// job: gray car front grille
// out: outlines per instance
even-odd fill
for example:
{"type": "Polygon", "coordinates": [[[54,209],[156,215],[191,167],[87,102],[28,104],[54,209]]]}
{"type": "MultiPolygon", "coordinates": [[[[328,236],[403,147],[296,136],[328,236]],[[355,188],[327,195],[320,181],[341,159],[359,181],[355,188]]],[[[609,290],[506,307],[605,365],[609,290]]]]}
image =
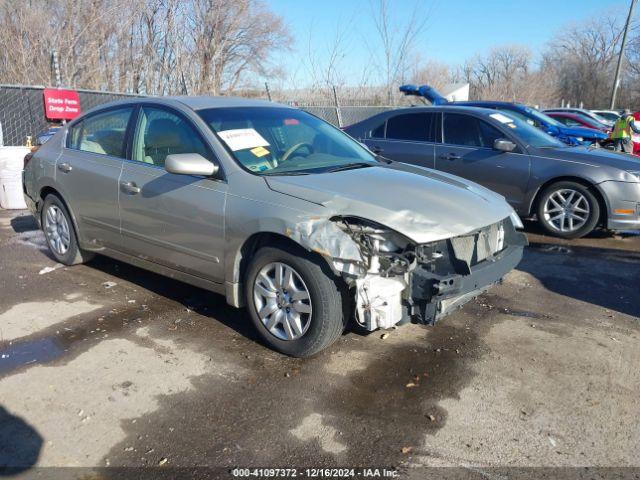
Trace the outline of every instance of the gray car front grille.
{"type": "Polygon", "coordinates": [[[481,229],[471,234],[453,238],[451,242],[456,258],[465,262],[471,266],[483,261],[499,252],[505,247],[504,236],[504,226],[502,221],[481,229]]]}

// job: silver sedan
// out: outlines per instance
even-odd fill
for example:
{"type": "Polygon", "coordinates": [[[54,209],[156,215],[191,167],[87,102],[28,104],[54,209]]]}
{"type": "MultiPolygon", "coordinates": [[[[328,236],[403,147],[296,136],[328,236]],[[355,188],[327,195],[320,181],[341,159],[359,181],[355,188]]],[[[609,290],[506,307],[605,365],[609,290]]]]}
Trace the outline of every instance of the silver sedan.
{"type": "Polygon", "coordinates": [[[95,254],[106,255],[224,295],[231,306],[245,307],[266,344],[289,355],[307,356],[322,350],[338,338],[351,320],[370,331],[411,321],[431,324],[499,280],[519,262],[526,239],[516,231],[521,221],[503,197],[459,177],[381,159],[333,126],[297,109],[260,101],[226,98],[187,97],[155,99],[147,98],[113,103],[94,109],[64,127],[32,157],[24,169],[25,199],[44,230],[51,253],[62,263],[70,265],[87,261],[95,254]]]}

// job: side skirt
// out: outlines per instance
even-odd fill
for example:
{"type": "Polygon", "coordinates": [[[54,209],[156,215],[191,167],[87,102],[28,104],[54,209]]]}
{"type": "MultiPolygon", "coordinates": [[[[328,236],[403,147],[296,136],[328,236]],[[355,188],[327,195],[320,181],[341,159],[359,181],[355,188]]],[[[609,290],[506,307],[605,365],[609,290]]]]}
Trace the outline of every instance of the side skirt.
{"type": "Polygon", "coordinates": [[[224,284],[215,282],[170,268],[145,259],[126,254],[110,248],[103,248],[95,252],[109,257],[173,279],[219,294],[227,295],[227,288],[224,284]]]}

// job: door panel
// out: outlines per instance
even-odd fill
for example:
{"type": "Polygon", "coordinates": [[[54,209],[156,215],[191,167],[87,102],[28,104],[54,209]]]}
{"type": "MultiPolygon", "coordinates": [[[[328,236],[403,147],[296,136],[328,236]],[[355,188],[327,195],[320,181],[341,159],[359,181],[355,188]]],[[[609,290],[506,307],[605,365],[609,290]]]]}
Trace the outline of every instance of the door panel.
{"type": "Polygon", "coordinates": [[[126,130],[134,108],[128,107],[96,113],[71,126],[68,135],[67,146],[57,161],[56,180],[78,223],[81,243],[91,248],[108,247],[117,247],[120,242],[120,220],[118,208],[118,180],[122,169],[125,146],[126,130]]]}
{"type": "Polygon", "coordinates": [[[223,262],[224,244],[224,218],[227,186],[226,182],[198,176],[170,174],[163,168],[168,154],[197,153],[213,161],[213,156],[200,134],[187,118],[172,109],[144,106],[139,111],[132,143],[132,161],[125,161],[119,183],[121,224],[124,243],[124,252],[194,275],[222,283],[224,276],[223,262]]]}
{"type": "Polygon", "coordinates": [[[468,179],[503,195],[514,208],[522,203],[527,185],[529,170],[529,160],[528,155],[498,152],[494,150],[485,148],[475,148],[445,145],[438,145],[436,149],[436,161],[437,169],[449,173],[468,179]]]}
{"type": "Polygon", "coordinates": [[[430,168],[434,168],[434,144],[426,142],[416,142],[395,140],[379,139],[366,139],[364,142],[373,152],[392,160],[430,168]]]}
{"type": "Polygon", "coordinates": [[[126,161],[122,172],[120,184],[120,207],[122,220],[123,252],[130,254],[191,274],[216,281],[223,281],[224,217],[227,183],[199,177],[171,174],[158,167],[126,161]]]}
{"type": "Polygon", "coordinates": [[[436,145],[436,169],[471,180],[504,196],[515,209],[523,202],[529,178],[530,166],[529,156],[525,154],[501,152],[490,147],[495,139],[507,137],[503,133],[487,123],[472,116],[460,114],[445,114],[444,129],[444,142],[450,142],[436,145]]]}

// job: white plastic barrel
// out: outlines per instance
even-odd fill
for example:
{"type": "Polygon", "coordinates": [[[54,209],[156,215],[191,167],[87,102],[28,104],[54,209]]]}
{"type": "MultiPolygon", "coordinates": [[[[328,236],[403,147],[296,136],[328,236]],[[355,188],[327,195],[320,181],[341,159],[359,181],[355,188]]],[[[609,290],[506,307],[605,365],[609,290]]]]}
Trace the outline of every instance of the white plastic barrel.
{"type": "Polygon", "coordinates": [[[22,172],[24,164],[24,157],[31,150],[27,147],[0,147],[0,207],[4,209],[27,209],[24,199],[22,185],[22,172]]]}

